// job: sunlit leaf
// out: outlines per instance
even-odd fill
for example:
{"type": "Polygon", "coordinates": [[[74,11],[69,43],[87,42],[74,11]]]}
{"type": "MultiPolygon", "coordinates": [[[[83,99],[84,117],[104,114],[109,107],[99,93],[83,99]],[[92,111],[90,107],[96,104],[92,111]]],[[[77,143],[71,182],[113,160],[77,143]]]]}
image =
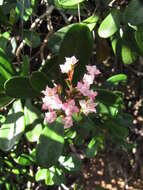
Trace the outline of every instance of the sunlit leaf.
{"type": "Polygon", "coordinates": [[[119,29],[120,23],[120,10],[116,9],[115,9],[111,11],[105,18],[102,22],[99,27],[98,33],[100,37],[107,38],[111,36],[119,29]]]}
{"type": "Polygon", "coordinates": [[[5,123],[1,126],[0,131],[0,149],[4,151],[9,151],[20,139],[23,133],[25,128],[25,124],[23,110],[22,105],[20,101],[20,100],[13,102],[13,106],[10,110],[6,119],[5,123]]]}
{"type": "Polygon", "coordinates": [[[63,139],[64,129],[62,124],[58,122],[55,122],[50,125],[45,127],[43,131],[40,136],[39,141],[36,148],[36,153],[37,161],[41,166],[45,167],[49,167],[53,165],[57,162],[60,155],[61,155],[64,143],[64,137],[63,139]]]}

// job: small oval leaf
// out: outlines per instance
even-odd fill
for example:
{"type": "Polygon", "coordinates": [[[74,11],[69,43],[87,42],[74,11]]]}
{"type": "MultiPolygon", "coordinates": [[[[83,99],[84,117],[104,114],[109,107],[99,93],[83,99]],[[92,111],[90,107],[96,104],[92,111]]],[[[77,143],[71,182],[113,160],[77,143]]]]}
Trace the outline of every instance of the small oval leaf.
{"type": "Polygon", "coordinates": [[[113,35],[118,29],[120,25],[120,11],[121,10],[115,9],[111,11],[105,18],[102,22],[99,27],[98,33],[100,37],[105,38],[107,38],[113,35]]]}

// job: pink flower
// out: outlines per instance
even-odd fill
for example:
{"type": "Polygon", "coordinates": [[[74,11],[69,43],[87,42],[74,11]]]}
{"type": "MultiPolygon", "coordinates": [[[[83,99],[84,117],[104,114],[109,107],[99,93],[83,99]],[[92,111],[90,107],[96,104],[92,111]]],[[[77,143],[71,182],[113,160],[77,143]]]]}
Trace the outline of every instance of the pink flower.
{"type": "Polygon", "coordinates": [[[79,103],[81,107],[82,111],[85,115],[88,115],[89,113],[96,112],[95,105],[96,107],[96,105],[92,99],[88,99],[90,100],[85,101],[87,100],[80,100],[79,103]]]}
{"type": "Polygon", "coordinates": [[[95,92],[92,90],[88,90],[86,96],[88,96],[88,98],[94,100],[97,95],[97,92],[95,92]]]}
{"type": "Polygon", "coordinates": [[[66,115],[69,116],[70,116],[74,113],[77,113],[79,110],[77,106],[75,105],[75,101],[73,100],[69,100],[69,101],[65,103],[62,105],[62,109],[64,110],[66,115]]]}
{"type": "Polygon", "coordinates": [[[50,111],[52,112],[47,112],[45,115],[45,119],[47,123],[51,123],[55,121],[57,116],[55,111],[50,111]]]}
{"type": "Polygon", "coordinates": [[[64,128],[68,128],[72,126],[73,124],[72,117],[71,116],[67,116],[63,118],[62,117],[62,121],[64,125],[64,128]]]}
{"type": "Polygon", "coordinates": [[[46,110],[49,109],[53,109],[51,110],[55,109],[60,110],[62,107],[62,102],[59,97],[58,95],[53,95],[55,96],[46,96],[42,99],[43,101],[42,109],[46,110]]]}
{"type": "Polygon", "coordinates": [[[45,96],[46,97],[42,98],[43,103],[42,108],[43,110],[52,109],[59,109],[57,110],[61,109],[62,105],[62,102],[59,97],[57,93],[57,89],[56,87],[52,88],[50,88],[47,86],[45,91],[42,91],[45,96]]]}
{"type": "Polygon", "coordinates": [[[94,64],[94,66],[87,65],[86,67],[88,72],[88,74],[95,76],[100,74],[101,73],[94,64]]]}
{"type": "Polygon", "coordinates": [[[73,56],[70,58],[67,57],[65,58],[66,60],[65,64],[60,65],[60,68],[62,73],[69,73],[69,71],[71,71],[73,67],[78,61],[75,56],[73,56]]]}
{"type": "Polygon", "coordinates": [[[46,96],[52,96],[56,95],[57,91],[57,88],[56,87],[52,88],[50,88],[47,86],[46,85],[46,90],[42,91],[42,93],[46,96]]]}
{"type": "Polygon", "coordinates": [[[77,84],[77,88],[81,93],[82,94],[85,96],[87,96],[87,95],[89,91],[89,85],[85,84],[87,83],[78,82],[77,84]]]}
{"type": "Polygon", "coordinates": [[[93,85],[94,77],[95,79],[94,75],[84,74],[83,78],[83,82],[86,84],[88,85],[86,86],[90,86],[92,83],[93,85]]]}

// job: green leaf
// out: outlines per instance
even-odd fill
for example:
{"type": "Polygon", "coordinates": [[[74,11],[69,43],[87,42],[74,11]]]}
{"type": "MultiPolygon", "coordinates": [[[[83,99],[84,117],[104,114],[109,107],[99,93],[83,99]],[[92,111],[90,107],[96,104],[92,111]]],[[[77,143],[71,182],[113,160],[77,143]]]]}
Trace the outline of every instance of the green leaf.
{"type": "Polygon", "coordinates": [[[129,23],[133,25],[137,25],[143,23],[143,2],[140,0],[131,0],[129,4],[126,8],[124,12],[124,22],[129,23]]]}
{"type": "Polygon", "coordinates": [[[0,66],[4,68],[2,69],[6,69],[5,70],[8,74],[10,76],[14,74],[14,72],[11,64],[8,58],[7,57],[7,56],[4,51],[0,48],[0,66]]]}
{"type": "Polygon", "coordinates": [[[37,182],[43,180],[44,180],[49,177],[50,173],[49,175],[49,170],[48,169],[44,169],[40,168],[37,172],[35,178],[37,182]]]}
{"type": "Polygon", "coordinates": [[[27,154],[23,153],[16,159],[14,159],[16,163],[20,164],[18,165],[26,166],[30,166],[32,164],[32,160],[30,156],[27,154]]]}
{"type": "Polygon", "coordinates": [[[32,87],[36,90],[40,92],[43,90],[45,90],[46,86],[48,85],[49,87],[53,87],[53,83],[52,82],[48,77],[49,76],[46,76],[43,72],[37,71],[36,71],[32,73],[30,77],[30,82],[32,87]]]}
{"type": "Polygon", "coordinates": [[[40,136],[39,141],[36,148],[36,155],[38,164],[44,167],[49,167],[53,165],[57,162],[60,155],[61,155],[64,143],[64,137],[63,139],[64,129],[62,124],[58,122],[55,122],[50,125],[45,127],[43,131],[40,136]]]}
{"type": "Polygon", "coordinates": [[[32,105],[30,100],[27,99],[25,104],[24,111],[25,123],[26,127],[26,131],[29,131],[25,133],[26,137],[29,142],[36,142],[39,138],[40,135],[42,131],[42,125],[40,119],[40,112],[37,108],[32,105]]]}
{"type": "Polygon", "coordinates": [[[0,149],[4,151],[8,151],[20,140],[21,136],[23,133],[25,128],[25,124],[23,110],[22,105],[20,101],[20,100],[13,102],[13,106],[10,110],[6,119],[5,123],[1,126],[0,131],[0,149]]]}
{"type": "Polygon", "coordinates": [[[75,83],[80,80],[84,73],[86,69],[85,66],[89,61],[91,56],[93,44],[93,38],[92,34],[89,29],[85,24],[74,24],[68,31],[65,36],[61,44],[60,51],[59,50],[58,64],[63,64],[65,60],[65,57],[70,57],[74,55],[75,56],[79,59],[76,69],[75,68],[73,79],[73,83],[75,83]]]}
{"type": "Polygon", "coordinates": [[[126,43],[122,43],[121,46],[121,57],[124,64],[129,64],[133,63],[136,59],[136,55],[126,43]]]}
{"type": "Polygon", "coordinates": [[[80,171],[81,167],[81,161],[76,155],[72,154],[68,156],[60,156],[59,159],[60,160],[58,160],[62,167],[63,166],[67,171],[71,172],[75,172],[80,171]]]}
{"type": "Polygon", "coordinates": [[[71,1],[67,0],[54,0],[56,6],[59,7],[67,9],[70,9],[77,8],[77,5],[80,3],[84,2],[86,0],[69,0],[71,1]]]}
{"type": "Polygon", "coordinates": [[[94,139],[93,137],[88,145],[88,148],[86,150],[86,154],[87,158],[91,158],[95,156],[96,156],[96,155],[98,151],[98,146],[96,141],[96,137],[94,137],[94,139]]]}
{"type": "Polygon", "coordinates": [[[73,25],[74,24],[70,24],[70,25],[63,27],[57,31],[50,37],[49,36],[48,43],[49,44],[47,44],[50,49],[51,49],[53,53],[59,53],[60,47],[63,40],[65,36],[65,35],[68,31],[73,25]]]}
{"type": "Polygon", "coordinates": [[[93,30],[95,27],[99,19],[99,16],[95,15],[93,15],[84,20],[82,22],[88,26],[90,30],[90,31],[94,31],[93,30]]]}
{"type": "Polygon", "coordinates": [[[29,59],[27,55],[26,54],[23,58],[23,61],[21,71],[20,76],[28,76],[30,71],[30,66],[29,59]]]}
{"type": "Polygon", "coordinates": [[[97,102],[100,102],[106,105],[111,106],[115,106],[115,107],[120,105],[123,104],[123,100],[122,100],[121,96],[118,95],[108,90],[104,89],[97,89],[98,94],[96,98],[97,102]]]}
{"type": "Polygon", "coordinates": [[[108,78],[107,81],[108,82],[114,84],[118,84],[120,82],[128,80],[127,79],[127,75],[123,74],[118,74],[114,75],[108,78]]]}
{"type": "Polygon", "coordinates": [[[86,151],[86,156],[89,158],[95,157],[97,154],[99,149],[102,149],[103,151],[104,147],[104,135],[99,133],[100,134],[95,134],[97,135],[93,137],[89,143],[87,148],[86,151]]]}
{"type": "Polygon", "coordinates": [[[31,84],[30,86],[29,78],[25,77],[13,77],[7,81],[6,82],[4,85],[5,87],[6,94],[11,97],[18,98],[31,98],[40,96],[40,94],[32,88],[31,84]]]}
{"type": "Polygon", "coordinates": [[[40,46],[41,42],[41,40],[39,34],[33,31],[27,31],[25,30],[23,34],[24,36],[24,40],[26,44],[30,47],[36,48],[36,47],[40,46]]]}
{"type": "Polygon", "coordinates": [[[99,36],[103,38],[107,38],[111,36],[119,29],[120,25],[120,10],[116,9],[113,9],[105,18],[100,25],[98,31],[99,36]]]}
{"type": "Polygon", "coordinates": [[[59,169],[55,167],[52,167],[48,169],[44,169],[40,168],[37,172],[35,177],[37,182],[38,181],[45,180],[45,184],[49,186],[52,185],[59,185],[64,182],[64,178],[63,174],[60,169],[59,169]]]}
{"type": "Polygon", "coordinates": [[[13,98],[6,96],[6,94],[4,93],[0,93],[0,108],[5,106],[11,102],[12,102],[13,98]]]}
{"type": "Polygon", "coordinates": [[[143,27],[139,27],[137,31],[135,33],[135,38],[139,48],[140,48],[140,49],[143,54],[143,27]]]}

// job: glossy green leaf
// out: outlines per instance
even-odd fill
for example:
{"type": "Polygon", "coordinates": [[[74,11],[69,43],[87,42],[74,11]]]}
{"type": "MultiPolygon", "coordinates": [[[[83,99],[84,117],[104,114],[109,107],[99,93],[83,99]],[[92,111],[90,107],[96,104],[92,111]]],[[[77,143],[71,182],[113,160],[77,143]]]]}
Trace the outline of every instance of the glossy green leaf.
{"type": "Polygon", "coordinates": [[[15,162],[19,164],[19,165],[26,166],[30,166],[32,164],[32,160],[30,156],[28,154],[22,153],[16,160],[15,158],[15,162]]]}
{"type": "Polygon", "coordinates": [[[30,77],[30,82],[32,87],[36,90],[40,92],[43,90],[45,90],[46,86],[48,85],[49,87],[53,87],[53,83],[52,82],[48,77],[49,76],[46,76],[43,72],[37,71],[36,71],[32,73],[30,77]]]}
{"type": "Polygon", "coordinates": [[[59,162],[61,165],[62,166],[68,171],[72,172],[76,172],[80,171],[81,167],[81,161],[76,155],[72,154],[73,155],[65,156],[60,156],[58,162],[59,160],[59,162]]]}
{"type": "Polygon", "coordinates": [[[20,100],[13,102],[13,106],[8,113],[8,115],[4,124],[1,126],[0,131],[0,149],[4,151],[9,151],[20,139],[23,133],[25,128],[25,124],[23,110],[22,105],[20,101],[20,100]]]}
{"type": "Polygon", "coordinates": [[[67,0],[56,0],[54,1],[56,6],[61,8],[68,9],[73,9],[78,7],[76,6],[80,3],[84,2],[86,0],[69,0],[71,1],[67,0]]]}
{"type": "Polygon", "coordinates": [[[96,136],[92,138],[88,145],[87,149],[86,150],[86,156],[89,158],[95,157],[97,154],[99,149],[104,149],[104,135],[102,134],[96,134],[96,136]]]}
{"type": "Polygon", "coordinates": [[[94,15],[92,16],[91,16],[84,20],[82,22],[88,26],[91,32],[93,29],[94,29],[99,19],[99,16],[95,15],[94,15]]]}
{"type": "Polygon", "coordinates": [[[122,99],[120,95],[119,97],[119,95],[112,92],[108,90],[104,89],[99,89],[97,90],[98,94],[96,98],[97,102],[99,101],[100,102],[106,105],[111,106],[115,106],[115,107],[123,104],[123,100],[122,99]]]}
{"type": "Polygon", "coordinates": [[[96,140],[96,138],[92,138],[92,139],[88,145],[88,147],[86,151],[86,155],[88,158],[92,158],[92,157],[96,156],[97,152],[98,152],[98,148],[96,140]]]}
{"type": "Polygon", "coordinates": [[[70,25],[63,27],[57,31],[50,37],[49,36],[48,43],[49,44],[47,44],[50,49],[51,49],[53,53],[58,53],[62,42],[65,36],[68,31],[73,25],[74,24],[70,24],[70,25]]]}
{"type": "Polygon", "coordinates": [[[58,64],[63,64],[65,60],[65,57],[70,57],[74,55],[79,60],[76,68],[74,72],[73,81],[73,83],[75,83],[80,80],[84,73],[86,69],[85,70],[85,65],[88,63],[91,56],[93,45],[93,38],[92,34],[89,29],[85,24],[74,24],[68,31],[65,36],[60,47],[59,55],[58,60],[58,64]]]}
{"type": "Polygon", "coordinates": [[[120,25],[120,10],[116,9],[115,9],[111,11],[105,18],[100,25],[98,31],[99,36],[103,38],[107,38],[111,36],[119,29],[120,25]]]}
{"type": "Polygon", "coordinates": [[[32,105],[30,100],[27,99],[25,104],[24,111],[25,123],[26,127],[26,131],[29,131],[25,133],[26,137],[29,142],[34,142],[38,141],[40,135],[42,131],[42,125],[40,119],[40,112],[37,108],[32,105]]]}
{"type": "Polygon", "coordinates": [[[107,81],[108,82],[114,84],[118,84],[120,82],[128,80],[127,79],[127,75],[123,74],[118,74],[114,75],[108,78],[107,81]]]}
{"type": "Polygon", "coordinates": [[[132,51],[130,47],[124,43],[122,43],[121,46],[121,57],[124,64],[129,64],[133,63],[136,59],[136,54],[132,51]]]}
{"type": "Polygon", "coordinates": [[[143,2],[140,0],[131,0],[129,4],[126,8],[124,14],[124,21],[127,23],[131,23],[133,25],[137,25],[143,23],[143,2]]]}
{"type": "Polygon", "coordinates": [[[53,180],[53,184],[58,185],[58,186],[62,184],[65,184],[65,179],[64,174],[62,170],[63,169],[58,168],[54,166],[53,166],[49,168],[50,176],[50,178],[45,180],[45,184],[48,185],[52,185],[52,182],[53,180]]]}
{"type": "MultiPolygon", "coordinates": [[[[13,68],[5,52],[0,48],[0,66],[3,67],[4,71],[5,69],[5,72],[9,73],[6,75],[10,76],[14,74],[13,68]]],[[[0,71],[1,75],[2,73],[1,72],[1,68],[0,71]]]]}
{"type": "Polygon", "coordinates": [[[63,139],[64,129],[62,124],[58,122],[55,122],[50,125],[45,127],[43,131],[40,136],[39,141],[36,148],[36,155],[38,164],[44,167],[49,167],[53,165],[57,162],[60,155],[61,155],[64,143],[64,137],[63,139]]]}
{"type": "Polygon", "coordinates": [[[64,178],[63,174],[61,170],[55,167],[52,167],[48,169],[44,169],[40,168],[37,172],[35,177],[36,181],[39,181],[44,180],[46,185],[50,186],[53,185],[59,185],[63,183],[64,182],[64,178]]]}
{"type": "Polygon", "coordinates": [[[5,90],[7,95],[11,97],[18,98],[31,98],[40,96],[40,94],[32,88],[32,87],[29,81],[29,78],[25,77],[14,77],[12,78],[7,81],[6,82],[4,86],[5,86],[5,90]]]}
{"type": "Polygon", "coordinates": [[[140,49],[143,54],[143,29],[141,26],[135,33],[135,38],[139,48],[140,48],[140,49]]]}
{"type": "Polygon", "coordinates": [[[44,169],[40,168],[37,172],[35,178],[37,182],[43,180],[44,180],[49,177],[50,173],[49,175],[49,170],[48,169],[44,169]]]}
{"type": "Polygon", "coordinates": [[[9,97],[4,93],[0,93],[0,107],[3,107],[12,102],[13,98],[9,97]]]}

